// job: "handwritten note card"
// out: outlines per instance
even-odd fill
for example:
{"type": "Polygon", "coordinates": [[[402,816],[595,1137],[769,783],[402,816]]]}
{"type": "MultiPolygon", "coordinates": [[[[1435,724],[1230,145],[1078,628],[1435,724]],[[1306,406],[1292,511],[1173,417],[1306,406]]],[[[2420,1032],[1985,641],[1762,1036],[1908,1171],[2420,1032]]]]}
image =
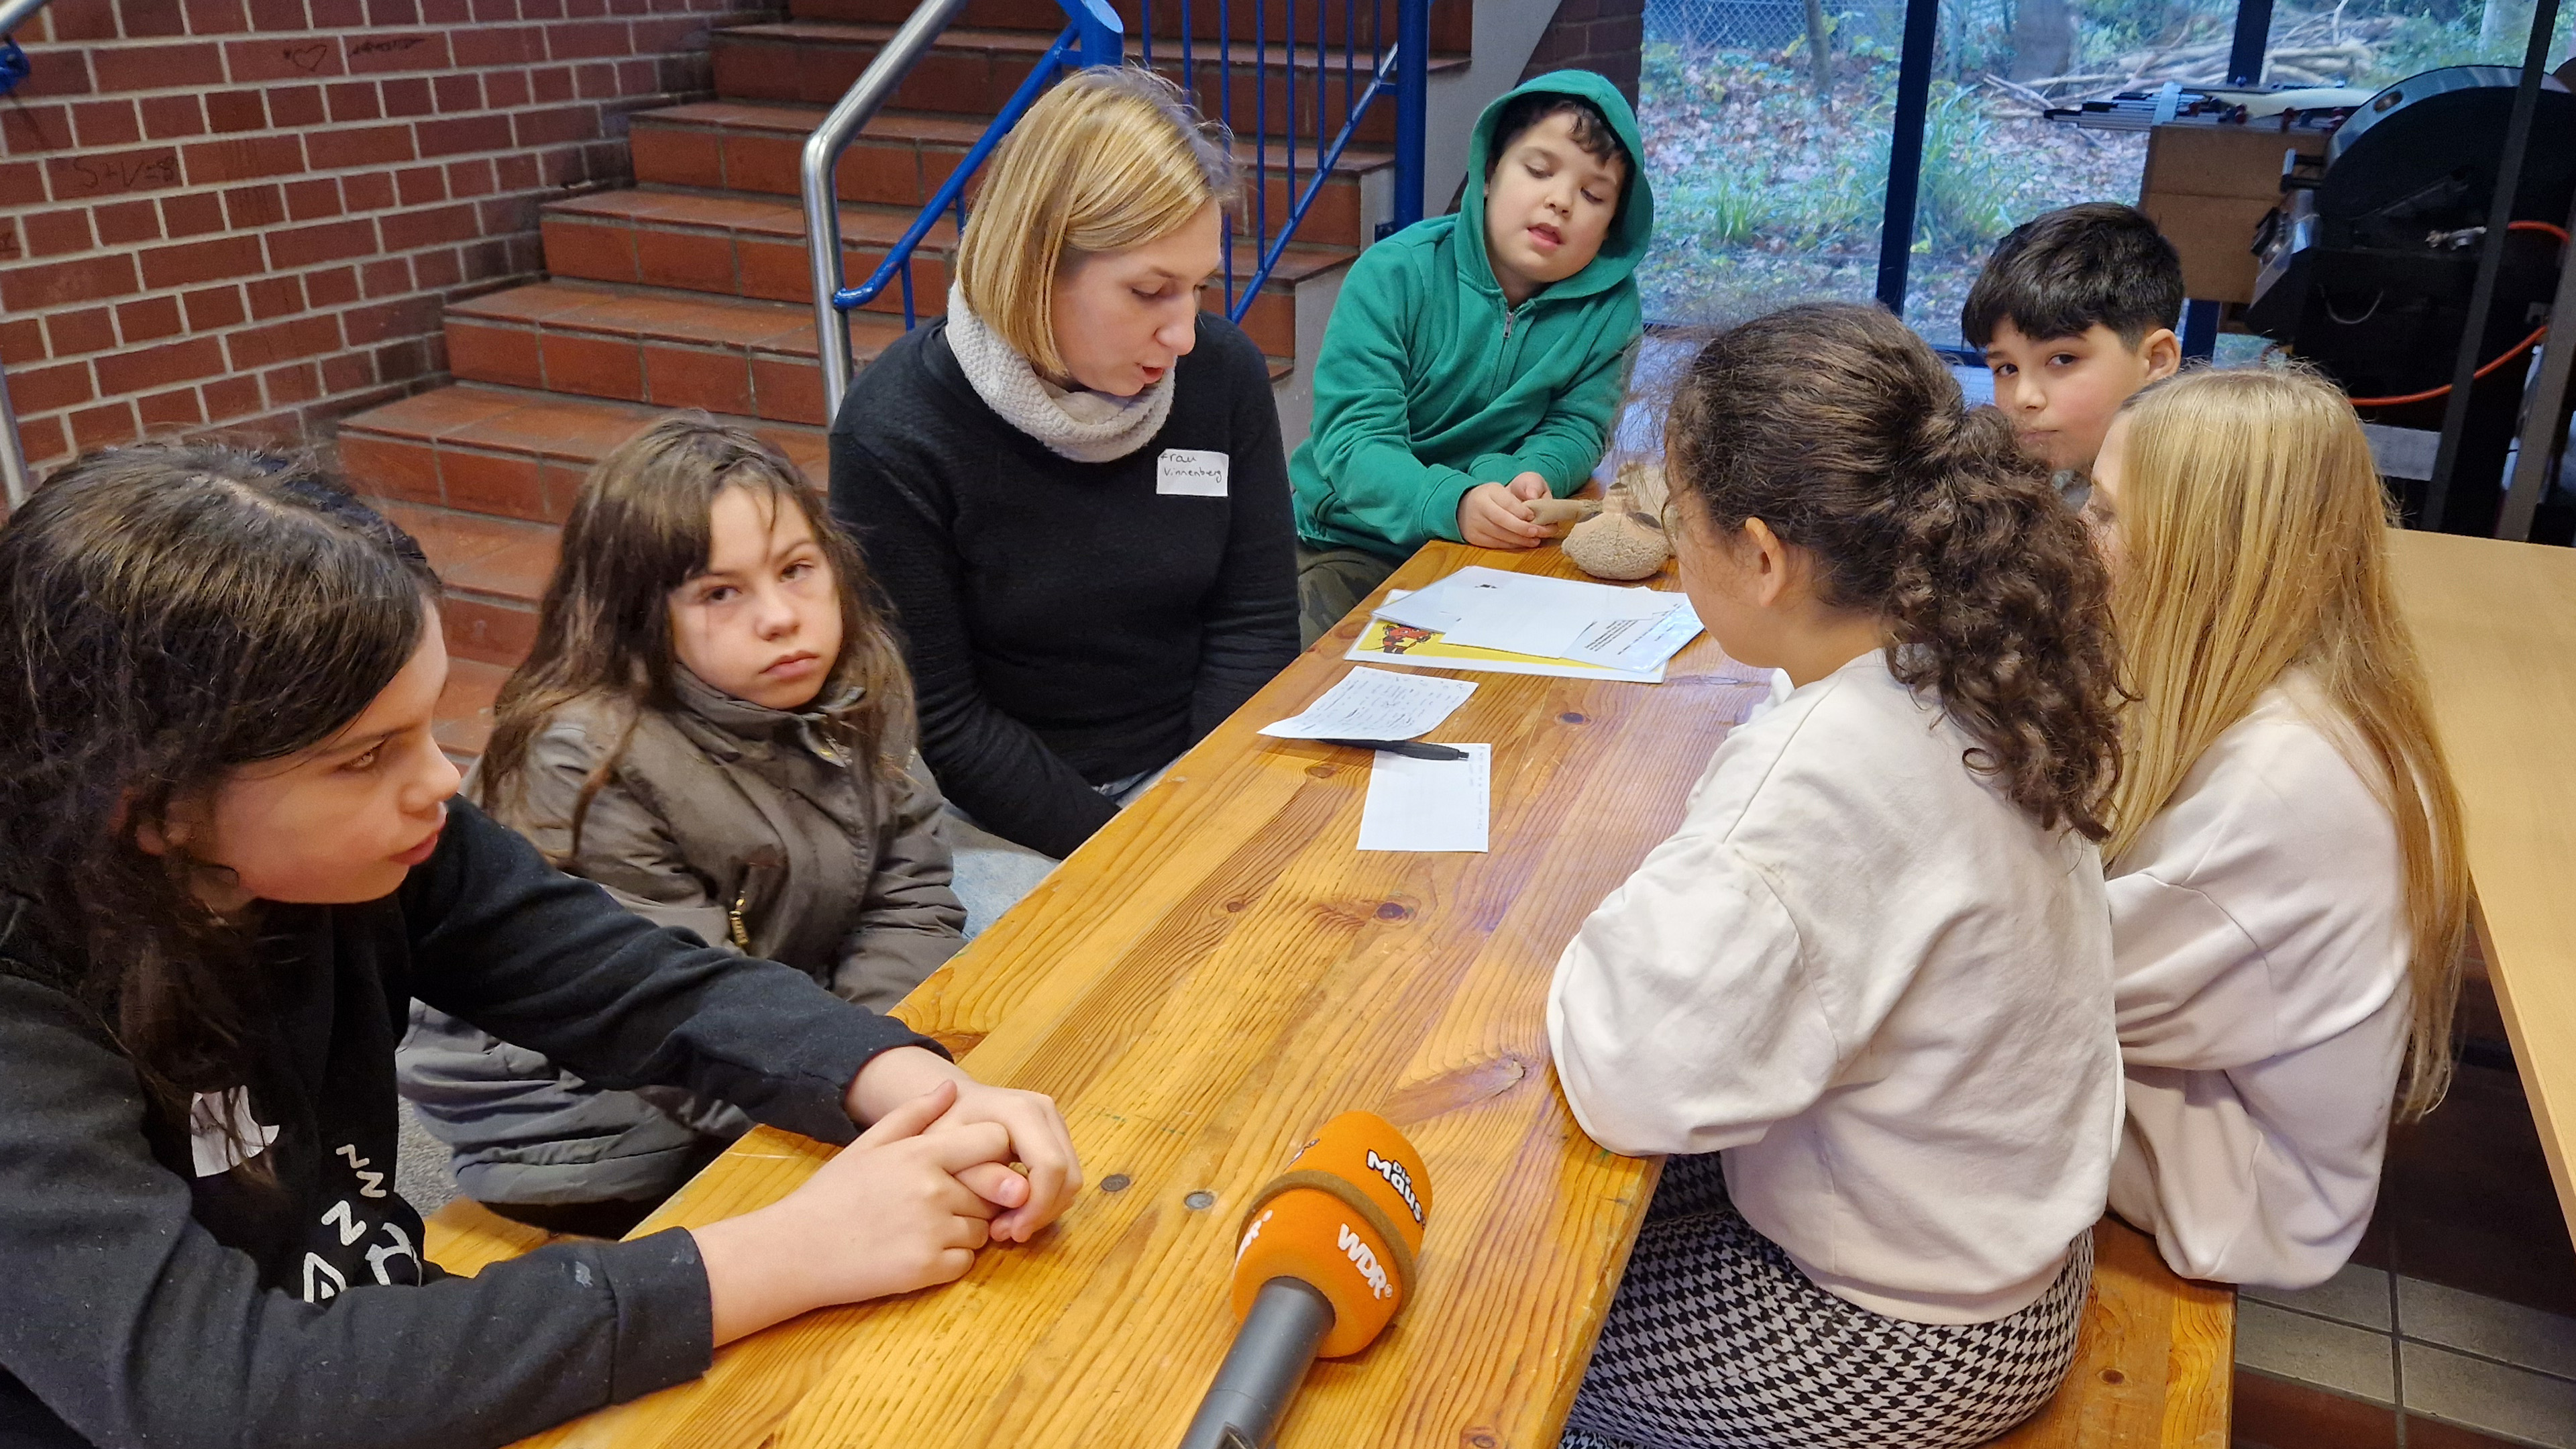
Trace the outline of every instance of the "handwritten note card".
{"type": "Polygon", "coordinates": [[[1365,851],[1436,852],[1487,852],[1489,845],[1491,744],[1463,744],[1455,747],[1468,753],[1464,760],[1423,760],[1376,751],[1359,833],[1358,849],[1365,851]]]}
{"type": "Polygon", "coordinates": [[[1260,733],[1277,738],[1324,739],[1407,740],[1429,731],[1448,717],[1477,688],[1473,682],[1405,674],[1363,667],[1354,669],[1299,714],[1261,728],[1260,733]]]}

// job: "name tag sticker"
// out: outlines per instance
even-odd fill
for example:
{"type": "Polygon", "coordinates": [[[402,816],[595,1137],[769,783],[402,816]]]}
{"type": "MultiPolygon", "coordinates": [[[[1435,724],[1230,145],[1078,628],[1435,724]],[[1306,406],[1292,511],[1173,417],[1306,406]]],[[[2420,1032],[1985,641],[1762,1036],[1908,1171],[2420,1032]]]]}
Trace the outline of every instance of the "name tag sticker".
{"type": "Polygon", "coordinates": [[[1228,494],[1229,455],[1219,451],[1168,449],[1159,454],[1157,494],[1223,498],[1228,494]]]}

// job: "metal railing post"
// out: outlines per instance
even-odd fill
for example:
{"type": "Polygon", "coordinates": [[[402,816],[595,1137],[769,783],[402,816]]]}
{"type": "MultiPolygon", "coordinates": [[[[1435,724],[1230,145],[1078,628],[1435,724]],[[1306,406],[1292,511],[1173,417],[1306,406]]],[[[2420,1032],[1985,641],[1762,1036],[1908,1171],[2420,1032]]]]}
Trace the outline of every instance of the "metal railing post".
{"type": "Polygon", "coordinates": [[[1422,219],[1426,208],[1424,160],[1427,134],[1428,0],[1399,0],[1394,79],[1397,106],[1395,175],[1391,222],[1399,230],[1422,219]]]}
{"type": "Polygon", "coordinates": [[[1079,48],[1079,64],[1084,67],[1122,64],[1124,59],[1123,23],[1104,0],[1080,0],[1073,16],[1079,48]]]}
{"type": "MultiPolygon", "coordinates": [[[[2465,436],[2477,375],[2487,344],[2485,336],[2529,141],[2558,7],[2557,0],[2536,0],[2526,53],[2507,127],[2494,193],[2458,347],[2434,465],[2423,498],[2420,526],[2429,531],[2444,532],[2452,487],[2465,436]]],[[[2493,525],[2483,520],[2473,532],[2488,532],[2493,525]]]]}
{"type": "Polygon", "coordinates": [[[894,93],[920,56],[964,6],[967,0],[923,0],[803,145],[800,163],[800,189],[808,223],[809,265],[827,412],[836,414],[854,371],[846,322],[836,300],[843,278],[836,178],[837,161],[854,136],[894,93]]]}
{"type": "MultiPolygon", "coordinates": [[[[34,484],[13,409],[8,397],[5,371],[0,369],[0,513],[11,512],[31,495],[34,484]]],[[[31,19],[47,0],[0,0],[0,45],[6,45],[11,32],[31,19]]]]}
{"type": "Polygon", "coordinates": [[[8,399],[5,373],[0,373],[0,493],[5,493],[5,506],[0,506],[0,513],[12,512],[31,495],[34,485],[12,405],[8,399]]]}
{"type": "MultiPolygon", "coordinates": [[[[2576,374],[2576,244],[2562,244],[2560,260],[2562,269],[2549,314],[2550,328],[2542,351],[2537,376],[2527,392],[2525,417],[2514,465],[2495,532],[2497,538],[2528,541],[2538,506],[2548,489],[2549,477],[2560,457],[2560,424],[2570,390],[2571,374],[2576,374]]],[[[2576,235],[2576,208],[2570,208],[2571,235],[2576,235]]]]}

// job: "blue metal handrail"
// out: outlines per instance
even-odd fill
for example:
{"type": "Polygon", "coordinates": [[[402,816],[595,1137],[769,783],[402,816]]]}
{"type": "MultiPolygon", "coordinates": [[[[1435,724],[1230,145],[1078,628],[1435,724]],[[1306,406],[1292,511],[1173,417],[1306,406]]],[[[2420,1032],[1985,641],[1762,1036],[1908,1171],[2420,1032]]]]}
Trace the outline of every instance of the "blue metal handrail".
{"type": "Polygon", "coordinates": [[[1080,44],[1076,26],[1068,24],[947,179],[863,284],[835,292],[833,306],[845,312],[868,304],[899,274],[906,329],[913,328],[917,320],[910,264],[913,252],[944,211],[954,207],[958,232],[962,235],[966,221],[963,191],[968,180],[1005,133],[1028,108],[1080,44]]]}
{"type": "MultiPolygon", "coordinates": [[[[847,390],[854,366],[843,312],[873,297],[885,285],[880,276],[893,266],[903,267],[907,327],[913,322],[908,260],[914,247],[955,195],[947,186],[934,201],[865,289],[844,288],[836,176],[838,160],[856,134],[881,109],[967,0],[923,0],[805,142],[800,158],[800,190],[806,213],[810,273],[825,397],[834,408],[847,390]]],[[[1043,86],[1068,44],[1078,46],[1084,64],[1116,64],[1123,48],[1122,24],[1105,0],[1058,0],[1071,22],[1012,103],[1022,110],[1043,86]]],[[[999,117],[972,154],[979,161],[1008,125],[999,117]]],[[[1006,109],[1005,116],[1014,121],[1018,112],[1006,109]]]]}
{"type": "MultiPolygon", "coordinates": [[[[1301,192],[1297,178],[1298,41],[1297,0],[1285,0],[1285,98],[1290,133],[1281,162],[1289,198],[1287,213],[1275,235],[1269,230],[1269,40],[1264,0],[1249,0],[1255,6],[1253,47],[1254,159],[1250,205],[1256,265],[1249,277],[1238,278],[1235,228],[1226,231],[1224,255],[1225,314],[1239,325],[1291,244],[1373,102],[1391,89],[1397,102],[1397,135],[1391,227],[1398,230],[1423,216],[1423,162],[1428,62],[1428,0],[1398,0],[1395,43],[1384,43],[1381,0],[1371,0],[1367,69],[1361,70],[1357,0],[1343,0],[1342,78],[1346,106],[1339,130],[1331,132],[1324,99],[1332,63],[1328,26],[1331,0],[1314,0],[1314,72],[1311,110],[1315,123],[1316,165],[1301,192]],[[1360,75],[1367,75],[1366,88],[1353,97],[1360,75]]],[[[1226,0],[1219,0],[1218,119],[1233,132],[1233,34],[1226,0]]],[[[1179,0],[1183,76],[1193,83],[1197,75],[1189,0],[1179,0]]],[[[1153,0],[1140,0],[1144,63],[1153,64],[1153,0]]]]}
{"type": "MultiPolygon", "coordinates": [[[[947,214],[962,236],[967,220],[964,190],[992,150],[1062,70],[1124,62],[1124,24],[1104,0],[1057,0],[1069,20],[1031,72],[863,283],[844,286],[835,170],[841,153],[960,10],[966,0],[924,0],[807,141],[800,168],[826,397],[836,401],[848,388],[852,367],[845,313],[875,301],[889,285],[900,285],[906,329],[919,320],[911,269],[919,245],[947,214]]],[[[1331,0],[1315,0],[1313,111],[1316,164],[1301,190],[1296,159],[1298,80],[1296,0],[1287,0],[1285,79],[1291,133],[1283,161],[1290,206],[1275,236],[1268,227],[1270,49],[1263,0],[1249,0],[1255,7],[1252,68],[1255,94],[1252,230],[1255,268],[1238,286],[1235,228],[1226,230],[1224,256],[1226,315],[1239,324],[1284,255],[1372,104],[1391,90],[1398,106],[1393,225],[1408,225],[1423,215],[1423,154],[1429,0],[1399,0],[1394,44],[1383,43],[1380,0],[1370,0],[1371,35],[1362,69],[1356,0],[1344,0],[1344,38],[1341,70],[1347,106],[1338,130],[1329,133],[1323,99],[1332,64],[1327,22],[1331,0]]],[[[1232,131],[1233,40],[1228,0],[1218,0],[1218,118],[1232,131]]],[[[1188,0],[1178,0],[1184,88],[1196,81],[1196,41],[1188,0]]],[[[1140,57],[1149,69],[1155,64],[1152,0],[1141,0],[1140,57]]]]}

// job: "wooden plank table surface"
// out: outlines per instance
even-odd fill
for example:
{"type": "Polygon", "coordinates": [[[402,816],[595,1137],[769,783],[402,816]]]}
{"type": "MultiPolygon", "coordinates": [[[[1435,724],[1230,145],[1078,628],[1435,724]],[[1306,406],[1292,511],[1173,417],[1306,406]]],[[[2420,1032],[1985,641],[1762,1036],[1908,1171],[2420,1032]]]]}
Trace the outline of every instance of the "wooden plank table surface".
{"type": "MultiPolygon", "coordinates": [[[[1227,1291],[1240,1207],[1312,1130],[1343,1110],[1368,1107],[1400,1124],[1422,1151],[1435,1192],[1415,1295],[1386,1335],[1356,1359],[1318,1363],[1282,1430],[1283,1447],[1545,1449],[1555,1442],[1656,1178],[1655,1164],[1598,1150],[1572,1120],[1549,1069],[1543,1005],[1556,958],[1584,918],[1681,819],[1686,796],[1718,742],[1766,689],[1704,636],[1676,657],[1662,686],[1476,673],[1477,693],[1431,737],[1493,744],[1491,853],[1399,854],[1355,850],[1368,761],[1351,750],[1256,736],[1256,726],[1297,712],[1343,674],[1354,620],[1303,656],[900,1008],[983,1080],[1052,1093],[1070,1125],[1088,1180],[1077,1204],[1033,1245],[988,1250],[961,1282],[893,1300],[811,1314],[725,1348],[704,1378],[591,1416],[527,1442],[552,1446],[818,1449],[822,1446],[1147,1446],[1176,1443],[1233,1334],[1227,1291]]],[[[765,1128],[743,1140],[637,1231],[702,1224],[774,1201],[808,1176],[829,1149],[765,1128]]],[[[1511,556],[1435,542],[1389,581],[1413,589],[1470,562],[1579,577],[1553,548],[1511,556]]]]}
{"type": "Polygon", "coordinates": [[[2435,719],[2463,804],[2469,863],[2476,896],[2473,922],[2564,1214],[2576,1223],[2576,1006],[2576,549],[2399,530],[2391,534],[2395,589],[2429,675],[2435,719]]]}

